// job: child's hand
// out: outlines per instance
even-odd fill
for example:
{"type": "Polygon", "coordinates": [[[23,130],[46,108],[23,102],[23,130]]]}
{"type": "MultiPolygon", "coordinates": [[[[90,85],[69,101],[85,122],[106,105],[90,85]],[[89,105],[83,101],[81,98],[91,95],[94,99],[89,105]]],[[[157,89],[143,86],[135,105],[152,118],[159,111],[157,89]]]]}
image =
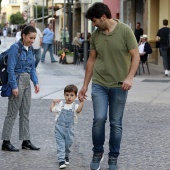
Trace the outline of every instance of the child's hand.
{"type": "Polygon", "coordinates": [[[84,99],[79,100],[80,103],[82,103],[86,100],[84,99]]]}
{"type": "Polygon", "coordinates": [[[60,102],[60,100],[59,99],[55,99],[54,98],[53,103],[55,103],[55,104],[60,102]]]}

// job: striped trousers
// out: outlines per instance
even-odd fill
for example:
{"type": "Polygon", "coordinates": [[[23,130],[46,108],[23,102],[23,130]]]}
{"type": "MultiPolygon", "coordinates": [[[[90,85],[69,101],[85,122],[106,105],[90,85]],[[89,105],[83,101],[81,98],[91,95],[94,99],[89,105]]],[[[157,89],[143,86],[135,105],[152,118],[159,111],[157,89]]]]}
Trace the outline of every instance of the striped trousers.
{"type": "Polygon", "coordinates": [[[2,135],[1,139],[4,140],[10,140],[14,123],[19,111],[19,140],[30,140],[29,125],[29,115],[31,103],[31,92],[30,79],[30,75],[26,73],[21,73],[19,78],[18,81],[18,87],[19,93],[17,97],[16,98],[13,94],[10,98],[9,96],[8,104],[8,108],[3,127],[2,135]]]}

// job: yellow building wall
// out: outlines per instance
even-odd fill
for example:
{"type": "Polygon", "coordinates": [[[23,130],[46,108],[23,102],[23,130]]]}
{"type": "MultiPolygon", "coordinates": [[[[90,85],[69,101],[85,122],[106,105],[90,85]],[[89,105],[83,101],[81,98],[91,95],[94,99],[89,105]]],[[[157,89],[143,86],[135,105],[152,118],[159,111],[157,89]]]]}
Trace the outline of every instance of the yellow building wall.
{"type": "Polygon", "coordinates": [[[158,29],[162,28],[163,26],[162,20],[167,19],[169,20],[169,25],[168,25],[170,28],[170,0],[148,0],[148,25],[147,32],[148,30],[149,41],[152,47],[153,52],[150,57],[149,60],[151,62],[160,65],[158,66],[162,66],[162,57],[160,57],[159,49],[157,49],[155,48],[156,44],[156,36],[158,29]]]}
{"type": "Polygon", "coordinates": [[[162,22],[164,19],[168,19],[170,23],[170,0],[159,0],[159,27],[160,29],[163,25],[162,22]]]}
{"type": "Polygon", "coordinates": [[[150,0],[150,2],[148,4],[148,28],[147,26],[148,30],[147,30],[149,37],[150,41],[155,41],[156,39],[156,35],[158,30],[159,24],[159,0],[150,0]]]}
{"type": "Polygon", "coordinates": [[[7,6],[6,10],[9,11],[5,14],[7,14],[6,17],[7,17],[7,21],[11,20],[10,19],[10,17],[11,15],[16,13],[20,11],[20,7],[16,6],[7,6]]]}

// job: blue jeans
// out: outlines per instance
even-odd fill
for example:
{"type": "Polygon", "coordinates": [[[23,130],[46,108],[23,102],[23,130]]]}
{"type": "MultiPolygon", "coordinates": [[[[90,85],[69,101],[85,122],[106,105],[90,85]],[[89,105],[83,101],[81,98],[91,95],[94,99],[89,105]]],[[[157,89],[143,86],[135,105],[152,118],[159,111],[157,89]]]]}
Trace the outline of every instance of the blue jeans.
{"type": "Polygon", "coordinates": [[[34,49],[35,59],[35,68],[36,68],[41,58],[41,48],[37,49],[34,49]]]}
{"type": "Polygon", "coordinates": [[[168,56],[167,47],[161,47],[160,50],[161,55],[163,59],[163,64],[164,70],[169,70],[168,67],[168,56]]]}
{"type": "Polygon", "coordinates": [[[49,44],[43,43],[43,49],[44,49],[42,54],[41,61],[44,62],[45,60],[45,56],[47,51],[51,52],[50,53],[51,61],[55,61],[55,58],[53,56],[53,44],[49,44]]]}
{"type": "Polygon", "coordinates": [[[104,146],[105,138],[105,125],[107,118],[107,114],[108,108],[109,106],[109,112],[110,130],[109,149],[110,149],[109,156],[118,157],[119,153],[121,140],[122,136],[122,122],[123,114],[127,97],[128,92],[124,91],[120,88],[110,88],[106,87],[96,84],[92,84],[92,98],[94,113],[93,125],[92,130],[93,149],[92,149],[94,153],[103,153],[104,151],[103,144],[104,146]]]}

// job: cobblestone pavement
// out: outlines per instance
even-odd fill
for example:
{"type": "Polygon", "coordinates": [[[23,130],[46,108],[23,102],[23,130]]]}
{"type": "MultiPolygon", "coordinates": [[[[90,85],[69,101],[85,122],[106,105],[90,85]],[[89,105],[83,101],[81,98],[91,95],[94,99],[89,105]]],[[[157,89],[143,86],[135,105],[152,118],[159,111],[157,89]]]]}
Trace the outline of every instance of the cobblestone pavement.
{"type": "MultiPolygon", "coordinates": [[[[121,147],[121,152],[119,158],[119,164],[120,170],[170,170],[170,135],[169,137],[170,116],[169,112],[170,106],[163,104],[157,104],[137,103],[131,102],[133,103],[127,103],[124,116],[123,127],[123,137],[121,147]]],[[[34,99],[32,102],[32,106],[30,116],[30,122],[32,142],[37,146],[41,147],[41,151],[26,151],[21,149],[21,141],[18,140],[18,119],[16,119],[11,140],[14,145],[20,148],[20,152],[15,153],[0,151],[0,170],[58,170],[58,164],[56,156],[56,145],[54,135],[54,115],[49,110],[49,106],[52,100],[38,100],[34,99]]],[[[84,109],[82,114],[79,118],[78,124],[75,127],[75,137],[70,156],[70,164],[65,170],[88,170],[92,154],[91,148],[92,148],[91,136],[92,116],[93,118],[92,109],[92,105],[91,101],[86,101],[84,109]]],[[[108,137],[109,133],[109,125],[107,120],[106,131],[105,152],[105,156],[104,160],[101,164],[101,170],[107,170],[108,137]]],[[[2,127],[7,107],[7,100],[0,98],[0,106],[1,114],[0,123],[1,127],[0,129],[2,132],[2,127]]]]}
{"type": "MultiPolygon", "coordinates": [[[[134,86],[130,92],[125,110],[123,122],[123,135],[120,154],[118,162],[120,170],[170,170],[170,138],[169,134],[170,124],[170,95],[169,91],[170,87],[169,82],[164,83],[163,80],[169,80],[169,77],[162,77],[163,73],[162,71],[154,66],[151,70],[151,75],[146,74],[136,75],[134,82],[134,86]],[[143,82],[143,80],[160,80],[160,82],[143,82]]],[[[54,115],[49,111],[49,107],[53,98],[56,97],[61,99],[63,96],[63,87],[69,83],[74,83],[80,88],[82,85],[84,75],[84,71],[81,65],[71,65],[51,64],[47,55],[47,61],[44,65],[40,63],[37,70],[40,83],[40,88],[41,92],[37,95],[33,94],[32,99],[32,105],[30,113],[30,126],[31,140],[36,146],[41,147],[41,151],[27,151],[21,149],[21,141],[18,140],[18,116],[13,129],[11,140],[11,142],[21,150],[17,153],[5,152],[0,150],[0,170],[59,170],[56,155],[56,144],[54,134],[54,128],[55,124],[54,119],[54,115]]],[[[92,145],[91,134],[93,114],[92,104],[90,98],[90,89],[89,87],[88,99],[85,103],[82,115],[79,118],[78,124],[75,127],[75,136],[74,143],[71,149],[72,151],[70,155],[70,164],[65,170],[88,170],[92,155],[92,145]]],[[[0,98],[0,135],[1,135],[3,123],[4,121],[7,109],[7,98],[0,98]]],[[[101,164],[101,170],[107,170],[108,167],[107,162],[109,127],[109,123],[107,120],[106,127],[105,156],[104,160],[101,164]]],[[[7,43],[0,46],[0,52],[10,46],[9,42],[13,43],[14,39],[9,39],[5,42],[7,43]]]]}

